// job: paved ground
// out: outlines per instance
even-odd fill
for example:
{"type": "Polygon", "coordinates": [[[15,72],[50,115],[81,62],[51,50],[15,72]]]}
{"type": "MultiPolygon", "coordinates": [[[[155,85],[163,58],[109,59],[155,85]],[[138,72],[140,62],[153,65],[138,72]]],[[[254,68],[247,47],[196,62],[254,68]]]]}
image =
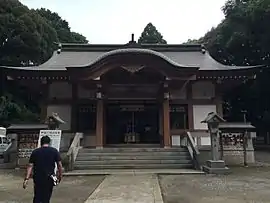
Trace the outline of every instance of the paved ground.
{"type": "MultiPolygon", "coordinates": [[[[65,177],[60,185],[56,187],[54,191],[51,203],[84,203],[89,196],[101,182],[105,178],[102,176],[92,176],[90,177],[65,177]]],[[[22,189],[22,185],[23,177],[21,172],[7,171],[0,171],[0,203],[27,203],[32,202],[33,191],[32,188],[32,181],[29,182],[29,186],[26,190],[22,189]]]]}
{"type": "Polygon", "coordinates": [[[106,177],[106,178],[89,198],[85,203],[163,203],[157,176],[155,175],[112,175],[106,177]]]}
{"type": "Polygon", "coordinates": [[[159,180],[165,203],[217,203],[270,203],[270,177],[269,175],[270,167],[253,167],[251,168],[236,168],[232,169],[233,174],[226,176],[204,175],[196,175],[192,176],[184,175],[160,176],[159,180]]]}
{"type": "MultiPolygon", "coordinates": [[[[106,203],[119,202],[117,203],[125,202],[129,203],[134,202],[161,203],[162,201],[159,190],[158,181],[162,192],[164,203],[212,203],[216,202],[223,203],[270,203],[270,152],[261,152],[256,154],[256,158],[260,163],[255,167],[250,167],[246,168],[240,167],[232,169],[232,174],[226,176],[204,175],[161,175],[158,177],[153,174],[136,173],[126,174],[117,174],[103,178],[105,176],[65,177],[62,183],[55,189],[51,203],[96,203],[101,202],[106,203]]],[[[28,203],[32,201],[32,183],[27,190],[22,190],[22,173],[11,171],[0,171],[0,203],[14,203],[19,202],[24,203],[28,203]]]]}

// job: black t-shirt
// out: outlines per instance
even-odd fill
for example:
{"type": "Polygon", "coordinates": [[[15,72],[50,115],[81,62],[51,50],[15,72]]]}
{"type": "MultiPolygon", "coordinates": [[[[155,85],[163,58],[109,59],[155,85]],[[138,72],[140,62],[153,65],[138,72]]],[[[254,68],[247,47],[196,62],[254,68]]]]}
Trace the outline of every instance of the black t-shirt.
{"type": "Polygon", "coordinates": [[[38,148],[33,151],[28,162],[33,164],[33,176],[34,180],[45,180],[49,178],[47,177],[53,174],[54,174],[55,164],[56,163],[60,161],[61,161],[60,154],[55,148],[51,147],[40,147],[42,148],[38,148]]]}

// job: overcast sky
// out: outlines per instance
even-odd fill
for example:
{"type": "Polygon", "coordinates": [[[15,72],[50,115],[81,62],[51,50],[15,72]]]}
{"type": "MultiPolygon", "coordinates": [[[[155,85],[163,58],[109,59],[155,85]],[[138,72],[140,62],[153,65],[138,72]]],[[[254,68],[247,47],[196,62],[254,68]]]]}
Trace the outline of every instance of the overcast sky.
{"type": "Polygon", "coordinates": [[[226,0],[21,0],[21,2],[31,8],[37,8],[44,7],[58,13],[64,19],[68,21],[72,31],[78,32],[86,36],[90,43],[114,43],[127,43],[131,38],[131,33],[135,34],[136,40],[140,35],[147,23],[152,22],[163,36],[168,43],[179,43],[184,42],[190,39],[198,38],[202,36],[214,26],[218,25],[224,17],[221,9],[226,0]]]}

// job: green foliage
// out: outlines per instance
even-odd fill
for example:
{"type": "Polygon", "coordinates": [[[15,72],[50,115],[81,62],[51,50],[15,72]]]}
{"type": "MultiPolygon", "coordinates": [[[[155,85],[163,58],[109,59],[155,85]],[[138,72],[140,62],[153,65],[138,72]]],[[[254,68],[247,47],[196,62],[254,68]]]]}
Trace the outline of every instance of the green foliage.
{"type": "Polygon", "coordinates": [[[29,110],[25,105],[19,104],[13,100],[13,99],[12,95],[6,95],[0,97],[0,126],[6,126],[11,123],[20,123],[29,122],[33,121],[34,122],[38,120],[38,118],[37,114],[34,113],[29,110]]]}
{"type": "MultiPolygon", "coordinates": [[[[200,41],[205,44],[211,55],[217,60],[222,63],[230,65],[258,65],[263,64],[270,65],[270,29],[269,25],[270,13],[270,0],[228,0],[223,8],[224,13],[226,18],[219,25],[208,32],[200,41]]],[[[248,110],[248,115],[250,120],[257,125],[263,126],[269,128],[269,124],[270,106],[270,88],[269,90],[270,83],[269,79],[270,75],[269,71],[265,71],[257,75],[257,78],[255,82],[248,82],[224,96],[229,104],[228,113],[230,115],[230,119],[239,121],[241,110],[244,109],[248,110]]]]}
{"type": "Polygon", "coordinates": [[[138,38],[138,43],[145,44],[167,44],[166,40],[164,40],[162,35],[161,34],[152,23],[149,23],[144,29],[139,39],[138,38]]]}
{"type": "Polygon", "coordinates": [[[60,42],[67,43],[88,43],[87,38],[82,35],[75,32],[71,32],[69,25],[69,23],[61,18],[58,14],[47,9],[41,8],[42,9],[38,9],[37,11],[39,14],[41,16],[54,28],[57,33],[58,39],[60,42]]]}
{"type": "MultiPolygon", "coordinates": [[[[11,66],[27,66],[38,65],[48,60],[51,56],[55,48],[53,42],[85,43],[88,42],[85,37],[75,32],[71,32],[68,22],[62,19],[58,14],[45,9],[30,10],[17,0],[0,0],[0,65],[11,66]]],[[[22,89],[22,87],[17,84],[10,85],[10,80],[4,92],[10,92],[6,96],[0,95],[0,125],[6,124],[10,122],[18,122],[37,121],[39,113],[38,100],[41,97],[37,96],[30,100],[28,91],[22,89]],[[17,91],[19,87],[21,91],[17,91]],[[28,106],[24,105],[26,104],[31,104],[28,106]]],[[[4,82],[6,83],[2,77],[0,77],[0,83],[4,82]]]]}
{"type": "Polygon", "coordinates": [[[0,0],[0,64],[8,65],[13,66],[32,65],[39,64],[48,59],[51,55],[53,51],[53,47],[51,46],[53,42],[57,40],[57,35],[54,29],[39,15],[33,10],[30,10],[19,2],[14,0],[0,0]]]}

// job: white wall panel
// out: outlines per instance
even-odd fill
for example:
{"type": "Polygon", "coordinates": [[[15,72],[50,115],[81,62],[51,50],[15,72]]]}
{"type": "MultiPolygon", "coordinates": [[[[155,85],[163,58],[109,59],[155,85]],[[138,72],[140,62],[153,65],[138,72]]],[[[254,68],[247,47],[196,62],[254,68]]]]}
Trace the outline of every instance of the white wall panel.
{"type": "Polygon", "coordinates": [[[197,130],[206,130],[208,129],[207,124],[203,123],[200,122],[205,119],[209,112],[215,112],[215,114],[217,110],[216,105],[193,105],[193,111],[194,129],[197,130]]]}
{"type": "Polygon", "coordinates": [[[201,137],[201,145],[203,146],[207,145],[207,146],[211,145],[211,141],[210,136],[206,137],[201,137]]]}

